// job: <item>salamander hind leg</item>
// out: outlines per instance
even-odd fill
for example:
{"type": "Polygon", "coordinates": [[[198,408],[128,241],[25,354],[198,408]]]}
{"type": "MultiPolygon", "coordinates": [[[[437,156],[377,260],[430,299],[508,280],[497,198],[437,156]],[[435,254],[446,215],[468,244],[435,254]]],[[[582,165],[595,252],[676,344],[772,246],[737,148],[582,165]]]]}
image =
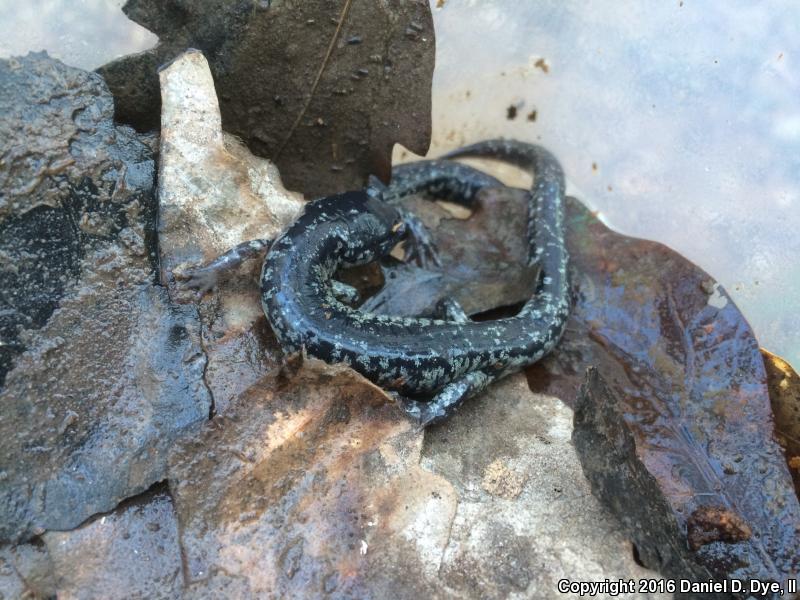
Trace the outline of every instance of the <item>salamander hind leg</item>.
{"type": "Polygon", "coordinates": [[[349,285],[337,280],[332,280],[331,283],[334,297],[341,302],[348,305],[356,305],[360,299],[360,295],[357,289],[349,285]]]}
{"type": "Polygon", "coordinates": [[[447,385],[429,401],[418,401],[398,396],[398,401],[404,412],[422,428],[443,421],[454,413],[464,400],[476,394],[485,388],[490,382],[492,378],[480,371],[475,371],[466,375],[462,378],[447,385]]]}
{"type": "Polygon", "coordinates": [[[426,227],[419,218],[409,211],[404,210],[400,210],[404,222],[408,232],[408,236],[405,241],[404,247],[405,247],[404,259],[407,263],[413,261],[419,266],[425,268],[433,266],[441,267],[441,262],[436,247],[426,227]]]}
{"type": "Polygon", "coordinates": [[[175,279],[181,282],[184,287],[198,290],[201,295],[217,286],[229,273],[240,266],[245,260],[256,257],[264,253],[271,244],[271,240],[257,239],[241,243],[218,257],[206,265],[174,273],[175,279]]]}

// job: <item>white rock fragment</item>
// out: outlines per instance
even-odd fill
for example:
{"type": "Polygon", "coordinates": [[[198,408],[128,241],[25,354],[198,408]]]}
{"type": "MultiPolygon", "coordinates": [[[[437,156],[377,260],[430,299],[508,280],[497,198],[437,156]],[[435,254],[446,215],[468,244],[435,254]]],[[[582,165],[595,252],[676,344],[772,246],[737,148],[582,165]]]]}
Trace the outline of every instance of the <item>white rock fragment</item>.
{"type": "MultiPolygon", "coordinates": [[[[252,155],[239,140],[223,132],[219,106],[213,80],[205,57],[198,50],[188,50],[159,72],[162,100],[159,178],[159,241],[161,281],[167,284],[172,299],[187,302],[195,298],[193,291],[175,285],[174,273],[206,263],[242,242],[255,239],[272,239],[301,212],[304,202],[301,195],[285,190],[276,167],[269,161],[252,155]]],[[[263,345],[258,333],[267,327],[260,304],[257,277],[261,262],[251,259],[216,288],[216,300],[200,312],[206,333],[203,348],[209,362],[203,379],[214,397],[215,412],[224,412],[229,401],[268,371],[274,359],[274,351],[263,345]]]]}
{"type": "Polygon", "coordinates": [[[276,167],[269,161],[252,155],[236,138],[223,133],[218,100],[208,63],[200,51],[188,50],[159,72],[162,100],[159,181],[159,235],[163,281],[168,281],[168,272],[183,261],[200,262],[213,258],[241,242],[258,238],[272,238],[299,214],[303,205],[302,195],[288,191],[283,187],[276,167]]]}

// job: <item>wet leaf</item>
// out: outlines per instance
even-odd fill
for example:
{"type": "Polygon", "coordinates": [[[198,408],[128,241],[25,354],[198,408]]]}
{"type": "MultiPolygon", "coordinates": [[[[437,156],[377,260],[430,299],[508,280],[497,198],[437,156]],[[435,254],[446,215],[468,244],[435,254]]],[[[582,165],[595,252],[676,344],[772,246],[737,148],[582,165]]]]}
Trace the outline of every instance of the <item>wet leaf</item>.
{"type": "MultiPolygon", "coordinates": [[[[309,359],[301,364],[292,362],[284,373],[267,375],[231,404],[225,414],[214,418],[177,448],[171,459],[170,482],[181,526],[187,581],[193,597],[227,590],[226,595],[245,597],[269,593],[284,597],[309,596],[323,590],[344,597],[384,596],[391,588],[392,564],[413,559],[416,570],[422,568],[411,541],[401,533],[413,526],[413,519],[435,495],[435,511],[442,513],[429,525],[434,543],[443,543],[455,501],[450,485],[417,465],[422,438],[379,389],[348,368],[309,359]]],[[[430,594],[430,585],[412,581],[409,585],[430,594]]]]}
{"type": "Polygon", "coordinates": [[[109,63],[99,69],[115,96],[117,118],[145,130],[158,126],[159,92],[156,69],[189,47],[201,49],[209,61],[220,98],[225,130],[244,140],[253,153],[275,160],[288,187],[312,196],[361,187],[372,172],[388,177],[392,144],[399,143],[422,155],[427,151],[430,140],[430,94],[434,57],[434,31],[428,2],[422,0],[388,3],[365,0],[242,2],[235,0],[172,1],[130,0],[123,9],[130,18],[158,34],[161,41],[156,48],[109,63]]]}
{"type": "Polygon", "coordinates": [[[252,596],[309,597],[324,592],[335,597],[470,597],[477,588],[487,598],[502,598],[531,589],[533,598],[552,598],[557,580],[588,564],[610,579],[649,575],[634,564],[629,546],[589,490],[570,440],[571,413],[560,401],[534,396],[521,373],[494,387],[441,427],[421,434],[379,390],[349,369],[309,360],[298,371],[296,363],[282,375],[269,374],[234,401],[224,415],[217,416],[184,441],[171,457],[170,482],[178,515],[188,585],[191,597],[252,596]],[[540,567],[541,556],[552,556],[545,570],[540,567]]]}
{"type": "Polygon", "coordinates": [[[575,200],[569,203],[568,240],[576,302],[564,339],[553,354],[527,372],[534,390],[555,391],[569,400],[588,366],[593,366],[577,396],[574,439],[594,492],[620,517],[635,542],[644,563],[672,577],[786,580],[797,575],[800,564],[800,509],[780,446],[776,443],[764,364],[752,330],[724,290],[709,275],[661,244],[622,236],[605,227],[575,200]]]}
{"type": "Polygon", "coordinates": [[[761,351],[764,358],[773,411],[775,415],[775,427],[779,443],[784,448],[788,465],[795,483],[796,489],[800,495],[800,377],[792,367],[780,357],[762,348],[761,351]]]}

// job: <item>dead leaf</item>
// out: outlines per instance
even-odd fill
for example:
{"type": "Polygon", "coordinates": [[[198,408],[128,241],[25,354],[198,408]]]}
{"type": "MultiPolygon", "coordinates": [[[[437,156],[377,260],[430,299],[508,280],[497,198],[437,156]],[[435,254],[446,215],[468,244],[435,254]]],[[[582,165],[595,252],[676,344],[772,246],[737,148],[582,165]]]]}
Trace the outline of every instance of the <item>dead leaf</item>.
{"type": "Polygon", "coordinates": [[[800,509],[782,452],[773,435],[773,419],[763,360],[751,328],[721,286],[690,262],[661,244],[622,236],[605,227],[577,201],[568,202],[568,239],[575,304],[564,338],[554,353],[527,371],[533,390],[561,393],[569,401],[589,365],[593,367],[578,396],[574,439],[594,492],[619,516],[633,539],[643,563],[671,577],[786,580],[797,575],[800,562],[796,549],[800,543],[800,509]]]}
{"type": "MultiPolygon", "coordinates": [[[[225,414],[214,418],[172,452],[170,486],[175,499],[181,530],[186,582],[192,596],[227,589],[226,596],[250,597],[268,594],[283,597],[306,597],[322,590],[344,597],[385,597],[396,584],[392,574],[396,565],[412,563],[415,569],[423,569],[411,538],[418,516],[434,498],[436,518],[429,523],[428,538],[444,544],[456,501],[453,489],[439,477],[418,467],[422,437],[379,389],[345,366],[332,366],[307,358],[301,365],[293,362],[285,373],[267,375],[231,404],[225,414]]],[[[417,581],[408,585],[431,596],[431,584],[417,581]]]]}
{"type": "Polygon", "coordinates": [[[424,269],[392,260],[384,268],[384,287],[361,306],[363,310],[383,314],[416,316],[433,314],[438,301],[443,298],[452,298],[459,302],[467,314],[472,315],[499,307],[512,306],[529,298],[534,285],[537,269],[526,266],[523,259],[527,255],[526,220],[518,218],[525,210],[527,198],[524,192],[503,192],[487,189],[478,195],[478,208],[469,219],[454,218],[451,212],[437,203],[417,197],[405,199],[404,206],[423,220],[432,231],[443,266],[424,269]]]}
{"type": "Polygon", "coordinates": [[[122,8],[130,18],[159,35],[159,46],[143,53],[121,58],[98,69],[115,95],[117,119],[144,130],[158,127],[159,97],[156,69],[189,47],[199,48],[209,61],[219,95],[225,130],[242,139],[255,154],[274,159],[288,188],[315,196],[361,187],[372,173],[388,178],[393,143],[400,143],[419,155],[427,153],[431,132],[430,95],[434,57],[434,30],[428,1],[412,0],[401,3],[375,3],[368,0],[309,0],[302,2],[247,2],[204,0],[199,2],[131,0],[122,8]]]}
{"type": "Polygon", "coordinates": [[[530,589],[542,590],[533,597],[551,597],[558,581],[588,563],[610,578],[653,576],[635,565],[628,545],[589,490],[570,440],[571,412],[558,401],[531,394],[521,373],[503,380],[441,427],[421,433],[387,400],[385,394],[349,369],[308,359],[298,371],[297,364],[282,374],[268,374],[178,447],[171,457],[170,482],[179,519],[188,595],[195,597],[299,597],[320,596],[378,598],[401,597],[462,598],[480,588],[486,597],[501,598],[530,589]],[[540,566],[541,555],[553,556],[545,569],[540,566]]]}

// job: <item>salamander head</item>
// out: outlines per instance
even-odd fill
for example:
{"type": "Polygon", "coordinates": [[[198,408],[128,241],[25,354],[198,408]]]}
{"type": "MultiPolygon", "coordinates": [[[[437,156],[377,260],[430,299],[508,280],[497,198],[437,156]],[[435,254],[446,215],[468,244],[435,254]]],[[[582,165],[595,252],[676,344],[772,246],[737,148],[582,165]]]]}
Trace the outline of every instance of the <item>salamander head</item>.
{"type": "Polygon", "coordinates": [[[382,200],[381,195],[373,190],[364,190],[347,192],[319,200],[314,203],[321,211],[341,224],[346,224],[347,237],[345,253],[343,257],[348,263],[363,263],[371,261],[388,254],[406,236],[406,226],[400,213],[392,206],[382,200]]]}
{"type": "Polygon", "coordinates": [[[396,244],[400,242],[406,235],[406,225],[400,213],[392,206],[382,200],[380,196],[373,195],[368,192],[362,192],[364,197],[363,204],[363,209],[351,224],[350,228],[356,238],[364,241],[374,253],[372,259],[389,254],[396,244]]]}

